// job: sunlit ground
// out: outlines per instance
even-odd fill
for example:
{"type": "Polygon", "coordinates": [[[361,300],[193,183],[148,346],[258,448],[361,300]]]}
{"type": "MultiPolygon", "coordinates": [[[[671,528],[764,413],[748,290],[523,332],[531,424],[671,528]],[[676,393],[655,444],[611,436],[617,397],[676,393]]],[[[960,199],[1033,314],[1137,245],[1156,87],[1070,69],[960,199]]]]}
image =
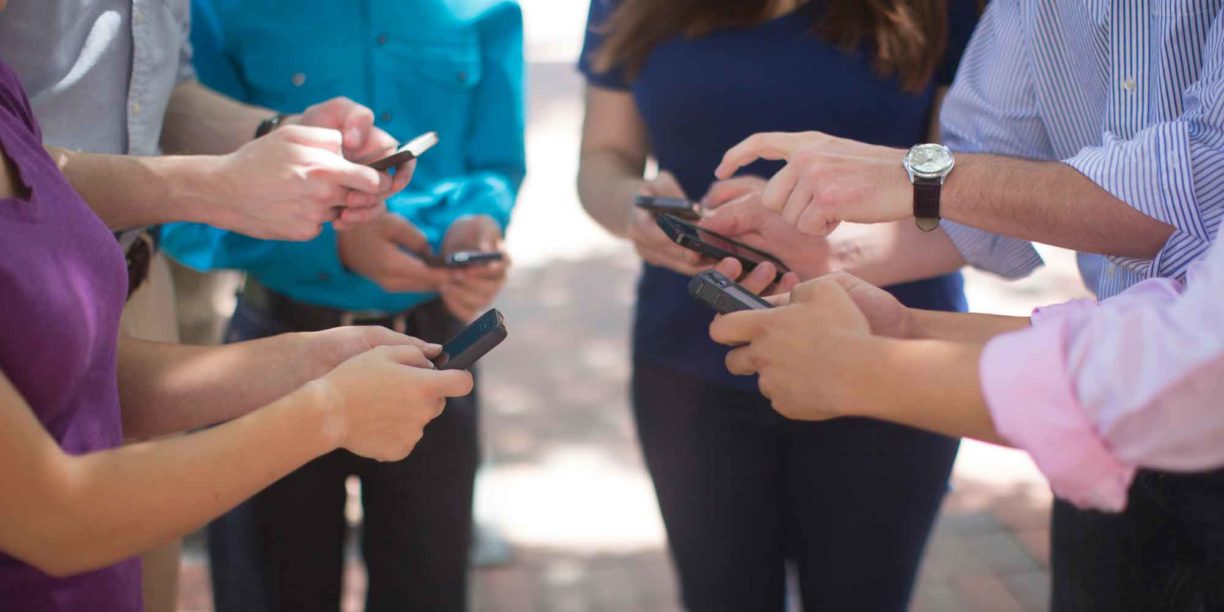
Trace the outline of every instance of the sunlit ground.
{"type": "MultiPolygon", "coordinates": [[[[512,563],[473,573],[473,607],[482,610],[678,610],[677,592],[666,557],[664,533],[651,486],[636,445],[627,398],[629,325],[638,263],[629,247],[609,237],[583,214],[575,193],[582,82],[573,68],[587,11],[584,1],[523,0],[527,18],[530,94],[529,169],[508,241],[516,266],[498,306],[507,316],[511,339],[482,363],[483,434],[486,462],[479,478],[477,512],[481,522],[512,546],[512,563]]],[[[929,548],[914,607],[932,610],[1043,609],[1048,586],[1044,558],[1049,492],[1025,454],[968,441],[962,447],[945,512],[929,548]]],[[[1069,253],[1046,248],[1048,267],[1025,281],[1009,284],[982,274],[968,272],[968,293],[974,311],[1025,315],[1033,306],[1083,295],[1069,253]]],[[[186,575],[183,608],[207,607],[197,546],[186,575]]],[[[221,313],[233,306],[224,289],[199,303],[221,313]]],[[[359,609],[361,577],[354,569],[345,608],[359,609]]]]}

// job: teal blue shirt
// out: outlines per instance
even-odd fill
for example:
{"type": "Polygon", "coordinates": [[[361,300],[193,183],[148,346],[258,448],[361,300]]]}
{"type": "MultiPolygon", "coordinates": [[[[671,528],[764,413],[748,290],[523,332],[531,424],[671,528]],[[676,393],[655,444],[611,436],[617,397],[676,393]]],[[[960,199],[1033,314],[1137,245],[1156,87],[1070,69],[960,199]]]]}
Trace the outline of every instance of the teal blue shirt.
{"type": "MultiPolygon", "coordinates": [[[[437,249],[448,227],[461,215],[487,214],[506,226],[525,170],[522,19],[518,5],[506,0],[416,0],[409,2],[359,0],[193,0],[192,5],[194,64],[203,83],[237,99],[292,114],[331,97],[346,96],[375,110],[377,125],[403,142],[430,129],[439,133],[441,142],[420,159],[411,185],[388,202],[388,209],[416,225],[437,249]]],[[[271,289],[302,302],[349,310],[401,311],[432,298],[433,294],[387,293],[370,280],[346,270],[339,261],[335,231],[328,225],[316,239],[302,243],[254,239],[203,225],[179,223],[164,227],[161,243],[167,254],[197,270],[242,269],[271,289]]]]}

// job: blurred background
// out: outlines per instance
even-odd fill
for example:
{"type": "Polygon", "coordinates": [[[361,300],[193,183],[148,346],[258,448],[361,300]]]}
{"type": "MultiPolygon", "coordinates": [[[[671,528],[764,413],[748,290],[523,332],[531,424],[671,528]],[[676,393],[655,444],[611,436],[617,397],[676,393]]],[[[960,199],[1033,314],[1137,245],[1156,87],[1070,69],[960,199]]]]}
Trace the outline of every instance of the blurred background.
{"type": "MultiPolygon", "coordinates": [[[[515,264],[498,306],[507,316],[510,339],[480,364],[484,466],[478,481],[477,508],[481,534],[480,565],[471,575],[471,609],[478,611],[672,611],[681,609],[653,491],[637,446],[628,401],[630,316],[639,263],[630,246],[611,238],[586,217],[578,202],[575,185],[582,113],[582,80],[573,67],[580,50],[588,2],[581,0],[522,0],[526,22],[529,90],[528,172],[507,241],[515,264]]],[[[962,446],[949,495],[928,549],[913,606],[915,610],[1044,610],[1048,597],[1047,553],[1049,490],[1025,454],[967,440],[962,446]]],[[[1009,283],[971,271],[966,274],[971,309],[981,312],[1026,315],[1033,306],[1086,295],[1069,252],[1043,248],[1048,267],[1022,282],[1009,283]]],[[[203,276],[177,269],[184,340],[215,343],[234,304],[235,275],[203,276]]],[[[199,535],[186,542],[180,610],[212,610],[205,554],[199,535]]],[[[364,574],[352,551],[346,581],[345,610],[360,610],[364,597],[364,574]]],[[[348,518],[359,526],[360,507],[353,503],[348,518]]],[[[350,500],[360,485],[351,482],[350,500]]]]}

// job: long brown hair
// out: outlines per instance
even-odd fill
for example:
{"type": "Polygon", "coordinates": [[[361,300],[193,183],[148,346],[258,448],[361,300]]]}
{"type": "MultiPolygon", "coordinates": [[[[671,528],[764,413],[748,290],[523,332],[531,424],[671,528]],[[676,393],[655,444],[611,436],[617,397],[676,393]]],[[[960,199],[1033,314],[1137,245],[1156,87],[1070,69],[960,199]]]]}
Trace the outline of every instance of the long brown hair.
{"type": "MultiPolygon", "coordinates": [[[[865,42],[871,44],[875,72],[886,78],[896,76],[907,91],[920,92],[930,81],[947,47],[948,0],[823,0],[826,10],[813,12],[815,33],[846,51],[855,51],[865,42]]],[[[678,34],[693,39],[721,28],[746,27],[761,23],[767,19],[777,0],[623,0],[603,26],[607,37],[593,58],[595,70],[603,71],[622,66],[628,78],[636,78],[654,47],[678,34]]]]}

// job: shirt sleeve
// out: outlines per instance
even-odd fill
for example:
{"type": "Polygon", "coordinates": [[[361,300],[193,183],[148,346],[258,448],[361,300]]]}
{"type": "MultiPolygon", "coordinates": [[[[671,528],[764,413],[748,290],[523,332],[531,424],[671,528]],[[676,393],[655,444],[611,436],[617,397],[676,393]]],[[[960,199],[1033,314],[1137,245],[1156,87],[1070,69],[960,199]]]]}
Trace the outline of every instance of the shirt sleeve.
{"type": "Polygon", "coordinates": [[[1140,212],[1175,227],[1173,235],[1154,260],[1111,258],[1118,264],[1151,277],[1182,277],[1192,261],[1201,258],[1210,247],[1224,212],[1224,181],[1220,180],[1224,165],[1224,17],[1217,16],[1205,41],[1202,55],[1203,63],[1199,79],[1185,91],[1183,113],[1176,120],[1150,125],[1127,140],[1109,138],[1100,146],[1086,148],[1065,162],[1140,212]]]}
{"type": "Polygon", "coordinates": [[[1224,413],[1217,400],[1224,392],[1224,327],[1218,315],[1218,301],[1224,293],[1224,243],[1218,243],[1208,260],[1193,267],[1184,294],[1179,283],[1165,279],[1148,280],[1097,306],[1088,301],[1037,312],[1031,329],[1002,336],[988,344],[980,362],[983,391],[1000,435],[1029,452],[1049,479],[1056,494],[1081,507],[1122,510],[1136,467],[1181,471],[1210,469],[1224,465],[1224,413]]]}
{"type": "Polygon", "coordinates": [[[602,72],[595,69],[594,62],[594,57],[598,52],[606,37],[605,29],[609,18],[617,6],[616,0],[591,0],[583,48],[579,59],[578,68],[590,84],[605,88],[619,90],[629,90],[629,84],[622,69],[618,67],[602,72]]]}
{"type": "MultiPolygon", "coordinates": [[[[956,153],[988,153],[1030,158],[1034,151],[1051,150],[1037,108],[1033,85],[1024,51],[1023,15],[1017,0],[996,0],[988,5],[969,42],[958,69],[954,83],[944,101],[941,113],[941,133],[945,144],[956,153]]],[[[1043,261],[1028,241],[1002,236],[946,220],[941,226],[967,262],[974,267],[1008,278],[1021,278],[1042,265],[1043,261]]]]}

